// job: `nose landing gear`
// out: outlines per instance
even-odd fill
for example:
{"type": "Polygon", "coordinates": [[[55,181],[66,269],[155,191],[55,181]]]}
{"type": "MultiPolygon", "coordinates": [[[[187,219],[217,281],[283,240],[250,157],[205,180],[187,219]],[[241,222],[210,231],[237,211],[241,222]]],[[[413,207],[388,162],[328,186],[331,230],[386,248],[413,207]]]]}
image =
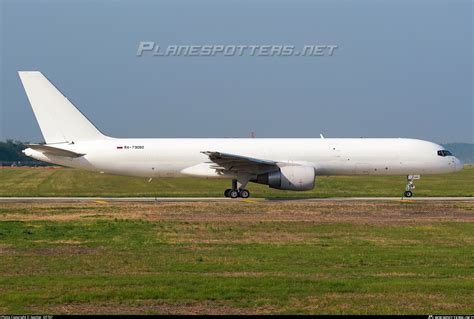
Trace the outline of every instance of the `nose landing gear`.
{"type": "Polygon", "coordinates": [[[232,181],[232,188],[228,189],[225,190],[224,195],[226,197],[235,198],[239,197],[244,198],[248,198],[250,195],[250,193],[245,187],[248,182],[248,179],[242,178],[244,179],[238,179],[240,180],[234,179],[232,181]]]}
{"type": "Polygon", "coordinates": [[[407,178],[407,182],[406,189],[403,195],[403,197],[408,197],[408,198],[413,196],[413,194],[412,190],[415,189],[414,180],[417,180],[421,178],[420,175],[408,175],[407,178]]]}

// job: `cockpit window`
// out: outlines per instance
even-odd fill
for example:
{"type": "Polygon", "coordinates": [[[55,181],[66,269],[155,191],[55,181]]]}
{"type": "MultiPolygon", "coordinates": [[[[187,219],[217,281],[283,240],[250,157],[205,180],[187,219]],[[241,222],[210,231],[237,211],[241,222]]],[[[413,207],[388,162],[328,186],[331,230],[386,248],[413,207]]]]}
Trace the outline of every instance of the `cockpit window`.
{"type": "Polygon", "coordinates": [[[446,150],[440,150],[437,152],[438,156],[446,157],[444,156],[452,156],[452,153],[450,151],[446,150]]]}

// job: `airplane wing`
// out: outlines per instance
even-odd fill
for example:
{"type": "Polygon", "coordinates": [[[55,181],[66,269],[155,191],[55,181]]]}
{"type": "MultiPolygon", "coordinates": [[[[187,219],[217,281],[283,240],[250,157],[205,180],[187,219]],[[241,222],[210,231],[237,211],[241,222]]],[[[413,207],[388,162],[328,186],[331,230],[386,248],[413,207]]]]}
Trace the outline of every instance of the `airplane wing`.
{"type": "Polygon", "coordinates": [[[31,144],[26,146],[34,150],[36,150],[45,154],[48,154],[58,156],[68,157],[75,158],[80,157],[86,155],[84,154],[78,153],[71,151],[51,146],[43,144],[31,144]]]}
{"type": "Polygon", "coordinates": [[[278,169],[277,162],[249,157],[220,152],[210,151],[204,151],[200,152],[208,156],[209,158],[214,164],[214,165],[209,166],[214,169],[221,174],[230,173],[241,173],[253,175],[275,170],[278,169]]]}

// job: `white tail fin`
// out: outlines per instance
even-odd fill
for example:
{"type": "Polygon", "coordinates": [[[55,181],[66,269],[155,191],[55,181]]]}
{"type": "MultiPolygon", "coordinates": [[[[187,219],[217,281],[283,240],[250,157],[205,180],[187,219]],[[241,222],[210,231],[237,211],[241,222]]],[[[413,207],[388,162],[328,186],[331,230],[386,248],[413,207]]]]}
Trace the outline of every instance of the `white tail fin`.
{"type": "Polygon", "coordinates": [[[28,98],[37,120],[46,143],[54,143],[95,140],[105,138],[105,137],[43,74],[38,71],[22,71],[18,72],[28,98]]]}

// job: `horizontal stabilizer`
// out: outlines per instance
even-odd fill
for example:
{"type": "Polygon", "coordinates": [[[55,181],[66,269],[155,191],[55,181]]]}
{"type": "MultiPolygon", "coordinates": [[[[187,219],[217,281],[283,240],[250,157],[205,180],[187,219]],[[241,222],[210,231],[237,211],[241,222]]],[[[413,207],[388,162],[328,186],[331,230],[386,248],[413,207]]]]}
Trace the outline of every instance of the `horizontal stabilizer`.
{"type": "Polygon", "coordinates": [[[75,158],[80,157],[86,155],[84,154],[78,153],[71,151],[51,146],[42,144],[31,144],[26,146],[34,150],[41,152],[45,154],[48,154],[56,156],[68,157],[75,158]]]}

